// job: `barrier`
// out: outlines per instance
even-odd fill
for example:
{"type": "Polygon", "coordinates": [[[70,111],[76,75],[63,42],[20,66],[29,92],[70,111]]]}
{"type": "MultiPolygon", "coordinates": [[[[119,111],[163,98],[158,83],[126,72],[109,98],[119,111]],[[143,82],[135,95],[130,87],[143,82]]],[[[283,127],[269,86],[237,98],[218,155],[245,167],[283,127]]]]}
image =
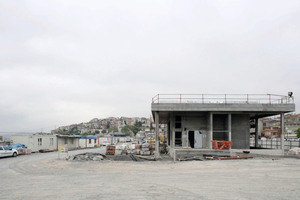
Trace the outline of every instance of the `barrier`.
{"type": "Polygon", "coordinates": [[[213,149],[217,149],[219,150],[226,149],[230,149],[232,146],[232,141],[218,141],[214,140],[213,139],[212,144],[213,149]]]}

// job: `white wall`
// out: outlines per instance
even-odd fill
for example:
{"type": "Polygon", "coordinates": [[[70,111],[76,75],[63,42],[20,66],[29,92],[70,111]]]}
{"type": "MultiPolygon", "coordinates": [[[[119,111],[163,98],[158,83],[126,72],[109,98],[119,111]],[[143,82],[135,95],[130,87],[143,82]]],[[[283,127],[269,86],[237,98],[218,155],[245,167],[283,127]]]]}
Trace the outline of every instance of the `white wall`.
{"type": "Polygon", "coordinates": [[[86,148],[95,147],[95,145],[99,144],[98,139],[83,139],[79,139],[79,144],[80,148],[86,148]],[[96,140],[96,142],[94,141],[96,140]]]}
{"type": "Polygon", "coordinates": [[[101,145],[105,143],[105,144],[108,143],[112,144],[112,138],[110,137],[99,137],[99,142],[101,145]]]}
{"type": "Polygon", "coordinates": [[[113,143],[116,144],[120,142],[126,142],[126,137],[113,137],[113,143]]]}
{"type": "Polygon", "coordinates": [[[12,135],[11,138],[12,139],[14,144],[18,144],[16,143],[22,144],[26,146],[34,152],[36,152],[42,149],[57,150],[57,139],[56,135],[12,135]],[[38,140],[40,137],[41,141],[39,144],[38,140]]]}

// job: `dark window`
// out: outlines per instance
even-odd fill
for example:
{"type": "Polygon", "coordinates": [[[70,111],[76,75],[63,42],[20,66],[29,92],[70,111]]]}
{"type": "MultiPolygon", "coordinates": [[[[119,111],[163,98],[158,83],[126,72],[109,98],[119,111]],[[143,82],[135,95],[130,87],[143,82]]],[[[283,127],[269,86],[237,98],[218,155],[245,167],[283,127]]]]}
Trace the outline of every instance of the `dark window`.
{"type": "Polygon", "coordinates": [[[175,121],[181,122],[181,116],[175,116],[175,121]]]}
{"type": "Polygon", "coordinates": [[[89,139],[89,144],[91,144],[91,139],[89,139]]]}
{"type": "Polygon", "coordinates": [[[181,128],[181,122],[176,122],[175,124],[175,128],[181,128]]]}
{"type": "Polygon", "coordinates": [[[181,146],[182,144],[182,132],[175,132],[175,145],[177,145],[181,146]]]}
{"type": "Polygon", "coordinates": [[[175,116],[175,127],[176,129],[180,129],[181,127],[181,116],[175,116]]]}

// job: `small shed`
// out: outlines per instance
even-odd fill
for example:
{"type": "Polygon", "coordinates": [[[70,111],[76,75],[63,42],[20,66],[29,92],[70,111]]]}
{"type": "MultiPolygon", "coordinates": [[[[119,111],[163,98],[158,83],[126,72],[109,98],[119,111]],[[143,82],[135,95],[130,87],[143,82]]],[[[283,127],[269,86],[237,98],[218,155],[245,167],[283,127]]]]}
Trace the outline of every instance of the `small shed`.
{"type": "Polygon", "coordinates": [[[58,146],[61,145],[67,146],[69,150],[71,150],[78,149],[79,147],[79,140],[80,136],[76,135],[56,135],[57,139],[57,148],[58,150],[58,146]]]}
{"type": "Polygon", "coordinates": [[[57,150],[57,145],[56,147],[57,139],[56,135],[48,134],[34,134],[32,135],[12,135],[11,138],[12,142],[13,140],[13,144],[22,144],[32,150],[32,152],[37,152],[42,149],[55,150],[57,150]]]}
{"type": "Polygon", "coordinates": [[[94,146],[99,145],[99,140],[98,136],[92,135],[88,135],[84,136],[81,136],[79,139],[79,144],[80,148],[87,148],[96,147],[94,146]]]}

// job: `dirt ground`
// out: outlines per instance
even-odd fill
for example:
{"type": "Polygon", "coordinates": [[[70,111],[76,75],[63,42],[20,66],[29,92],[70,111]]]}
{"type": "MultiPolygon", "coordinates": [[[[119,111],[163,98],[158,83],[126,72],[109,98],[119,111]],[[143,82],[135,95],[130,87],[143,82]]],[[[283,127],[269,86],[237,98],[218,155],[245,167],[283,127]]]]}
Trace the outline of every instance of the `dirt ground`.
{"type": "MultiPolygon", "coordinates": [[[[97,161],[81,162],[58,160],[57,152],[42,154],[38,153],[14,158],[0,158],[0,199],[70,199],[74,200],[85,199],[204,199],[228,199],[232,200],[253,199],[270,199],[274,200],[291,199],[299,199],[300,191],[300,159],[284,158],[256,158],[247,160],[199,161],[178,162],[168,161],[144,162],[122,161],[97,161]]],[[[71,155],[87,152],[101,152],[101,149],[70,151],[71,155]]]]}

